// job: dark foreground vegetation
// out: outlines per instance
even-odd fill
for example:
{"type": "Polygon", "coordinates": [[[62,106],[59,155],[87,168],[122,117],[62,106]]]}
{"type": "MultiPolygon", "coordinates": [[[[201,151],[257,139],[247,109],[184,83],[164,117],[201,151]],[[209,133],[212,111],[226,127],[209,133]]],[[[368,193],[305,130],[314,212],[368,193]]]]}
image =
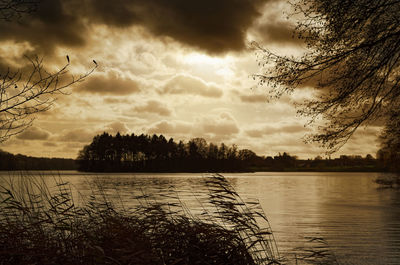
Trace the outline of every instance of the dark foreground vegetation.
{"type": "MultiPolygon", "coordinates": [[[[137,265],[178,264],[184,265],[203,264],[280,264],[278,252],[267,220],[261,208],[255,208],[256,204],[246,205],[225,179],[220,174],[203,179],[210,190],[206,200],[201,203],[205,211],[199,215],[192,214],[183,203],[164,202],[152,200],[150,195],[135,196],[133,201],[138,202],[136,207],[126,208],[122,205],[115,204],[105,194],[99,186],[85,203],[77,205],[67,184],[59,181],[55,187],[50,187],[40,180],[24,176],[18,179],[12,178],[9,183],[1,187],[0,200],[0,264],[133,264],[137,265]],[[268,223],[262,228],[258,225],[259,220],[268,223]]],[[[175,197],[172,192],[169,197],[175,197]]]]}
{"type": "Polygon", "coordinates": [[[263,171],[379,171],[383,170],[379,161],[368,155],[364,158],[360,156],[342,156],[336,159],[323,159],[319,157],[307,160],[300,160],[296,157],[285,153],[272,157],[259,156],[249,149],[238,150],[236,145],[228,146],[223,143],[219,145],[208,143],[203,138],[194,138],[186,143],[182,141],[176,143],[172,138],[168,140],[162,135],[123,135],[117,134],[113,136],[107,133],[103,133],[94,137],[92,142],[81,150],[78,157],[79,170],[97,172],[240,172],[263,171]]]}

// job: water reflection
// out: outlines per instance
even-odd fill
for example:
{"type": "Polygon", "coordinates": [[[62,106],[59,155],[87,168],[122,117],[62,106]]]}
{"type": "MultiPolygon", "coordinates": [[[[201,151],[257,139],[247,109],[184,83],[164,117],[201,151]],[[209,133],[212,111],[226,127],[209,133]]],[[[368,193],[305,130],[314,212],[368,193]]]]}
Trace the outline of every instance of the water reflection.
{"type": "Polygon", "coordinates": [[[259,197],[263,207],[269,218],[282,252],[291,252],[293,246],[305,247],[308,242],[304,238],[323,237],[334,252],[341,264],[399,264],[400,259],[399,255],[400,239],[398,191],[379,190],[377,185],[373,181],[378,175],[373,173],[304,173],[274,174],[266,176],[256,174],[239,183],[238,190],[242,192],[247,192],[252,189],[259,197]],[[388,227],[392,233],[387,233],[388,227]]]}
{"type": "MultiPolygon", "coordinates": [[[[231,183],[243,198],[258,199],[268,218],[275,233],[275,237],[281,252],[290,256],[301,248],[310,248],[310,239],[323,237],[341,264],[400,264],[400,191],[389,189],[380,189],[374,181],[377,177],[378,173],[255,173],[253,174],[225,174],[231,183]]],[[[112,174],[83,174],[75,172],[59,172],[63,179],[67,181],[83,196],[89,195],[94,187],[100,183],[105,193],[129,205],[137,196],[147,194],[156,194],[151,199],[158,200],[183,200],[188,207],[201,212],[198,201],[209,191],[204,185],[200,174],[112,174]],[[172,190],[176,196],[163,196],[171,193],[172,190]]],[[[47,173],[42,176],[51,184],[54,180],[53,173],[47,173]]],[[[3,171],[2,175],[10,174],[3,171]]],[[[311,240],[313,244],[319,243],[311,240]]]]}

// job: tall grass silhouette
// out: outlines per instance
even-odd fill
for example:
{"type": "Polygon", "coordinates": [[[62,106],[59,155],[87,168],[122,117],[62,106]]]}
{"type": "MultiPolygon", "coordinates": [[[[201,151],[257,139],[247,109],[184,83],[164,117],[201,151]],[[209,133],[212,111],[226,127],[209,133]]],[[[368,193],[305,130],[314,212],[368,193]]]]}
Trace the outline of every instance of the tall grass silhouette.
{"type": "Polygon", "coordinates": [[[257,202],[245,202],[222,175],[215,174],[204,177],[204,182],[208,189],[208,196],[192,196],[197,199],[202,211],[193,211],[180,199],[178,194],[172,190],[167,190],[162,194],[141,194],[133,197],[136,205],[128,207],[118,201],[110,198],[100,184],[94,186],[91,195],[78,201],[70,186],[60,178],[55,178],[55,184],[51,187],[41,178],[23,176],[10,178],[7,183],[0,187],[0,264],[161,264],[239,264],[280,264],[280,258],[273,235],[266,216],[257,202]],[[158,200],[157,196],[164,196],[169,200],[158,200]]]}

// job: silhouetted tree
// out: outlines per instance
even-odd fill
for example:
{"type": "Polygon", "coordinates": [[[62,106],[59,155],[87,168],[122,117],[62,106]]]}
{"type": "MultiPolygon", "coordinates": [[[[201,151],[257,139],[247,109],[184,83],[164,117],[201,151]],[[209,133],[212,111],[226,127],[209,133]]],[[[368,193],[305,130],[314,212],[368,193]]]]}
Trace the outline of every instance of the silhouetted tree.
{"type": "Polygon", "coordinates": [[[331,151],[335,151],[342,146],[361,125],[368,125],[369,121],[387,116],[391,110],[399,109],[400,95],[400,25],[399,21],[400,7],[400,2],[396,0],[298,0],[294,5],[296,16],[305,18],[298,23],[295,33],[307,43],[308,51],[304,55],[298,58],[278,55],[255,44],[261,52],[260,62],[263,66],[261,75],[257,75],[261,84],[267,83],[271,90],[272,95],[279,97],[284,93],[300,87],[313,86],[317,87],[317,95],[314,100],[307,101],[299,111],[303,115],[310,117],[311,123],[321,116],[325,122],[318,134],[313,135],[310,139],[321,143],[331,151]]]}
{"type": "Polygon", "coordinates": [[[208,152],[207,157],[212,160],[214,160],[218,159],[218,146],[212,143],[210,143],[208,147],[208,152]]]}
{"type": "Polygon", "coordinates": [[[194,138],[189,141],[189,155],[195,158],[206,158],[207,156],[207,143],[205,139],[201,138],[194,138]]]}
{"type": "Polygon", "coordinates": [[[227,157],[227,151],[228,147],[223,143],[221,143],[218,151],[218,159],[226,159],[227,157]]]}
{"type": "Polygon", "coordinates": [[[231,160],[235,160],[237,158],[238,150],[237,145],[233,144],[229,149],[228,147],[227,155],[227,159],[231,160]]]}
{"type": "Polygon", "coordinates": [[[373,160],[373,156],[371,154],[367,154],[365,158],[365,159],[371,161],[369,160],[373,160]]]}
{"type": "Polygon", "coordinates": [[[250,160],[254,159],[257,155],[252,151],[248,149],[242,149],[244,150],[240,150],[238,154],[238,158],[241,160],[250,160]]]}
{"type": "Polygon", "coordinates": [[[284,152],[283,154],[279,153],[279,155],[274,157],[274,163],[275,167],[283,169],[286,168],[292,168],[296,166],[296,162],[297,158],[294,156],[289,155],[288,153],[284,152]]]}
{"type": "Polygon", "coordinates": [[[187,151],[183,142],[184,141],[179,141],[178,145],[177,146],[177,151],[176,149],[177,153],[176,158],[178,159],[182,159],[186,157],[187,157],[187,151]]]}

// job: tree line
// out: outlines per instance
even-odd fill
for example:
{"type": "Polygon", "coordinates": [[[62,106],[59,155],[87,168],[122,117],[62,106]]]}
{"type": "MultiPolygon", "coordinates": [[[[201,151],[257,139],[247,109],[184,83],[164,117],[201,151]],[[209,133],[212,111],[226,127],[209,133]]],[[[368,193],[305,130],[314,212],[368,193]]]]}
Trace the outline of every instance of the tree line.
{"type": "Polygon", "coordinates": [[[18,154],[16,155],[0,150],[0,170],[8,170],[6,171],[15,170],[77,170],[77,165],[75,159],[55,158],[44,158],[34,157],[18,154]]]}
{"type": "Polygon", "coordinates": [[[223,143],[219,145],[208,143],[203,138],[194,138],[187,142],[180,141],[176,142],[172,139],[167,140],[163,135],[118,135],[113,136],[107,133],[103,133],[94,137],[92,143],[84,147],[76,160],[60,158],[42,158],[27,156],[19,154],[16,155],[0,150],[0,170],[75,170],[99,172],[224,172],[283,171],[398,171],[398,163],[393,163],[393,157],[385,150],[378,151],[376,160],[370,154],[364,157],[343,155],[338,158],[331,159],[318,156],[313,159],[300,159],[286,152],[280,153],[274,156],[259,156],[249,149],[240,150],[234,145],[228,146],[223,143]]]}
{"type": "Polygon", "coordinates": [[[176,142],[171,138],[167,139],[162,135],[137,135],[133,134],[129,135],[122,135],[119,133],[113,136],[105,132],[94,137],[92,143],[86,146],[80,151],[77,159],[80,171],[108,172],[215,172],[238,171],[246,171],[246,163],[257,155],[249,149],[238,150],[236,145],[227,146],[223,143],[216,145],[212,143],[207,143],[205,139],[201,138],[194,138],[186,143],[182,141],[176,142]]]}
{"type": "Polygon", "coordinates": [[[219,144],[209,143],[203,138],[194,138],[186,142],[181,141],[175,142],[173,138],[168,139],[161,135],[134,135],[122,135],[118,133],[114,136],[105,132],[94,137],[92,142],[80,151],[77,160],[79,170],[95,172],[234,172],[267,171],[382,171],[381,163],[370,155],[365,157],[357,156],[344,156],[334,159],[323,159],[319,156],[314,159],[302,160],[285,152],[276,156],[259,156],[251,150],[247,149],[239,150],[236,145],[227,146],[223,143],[219,144]]]}

